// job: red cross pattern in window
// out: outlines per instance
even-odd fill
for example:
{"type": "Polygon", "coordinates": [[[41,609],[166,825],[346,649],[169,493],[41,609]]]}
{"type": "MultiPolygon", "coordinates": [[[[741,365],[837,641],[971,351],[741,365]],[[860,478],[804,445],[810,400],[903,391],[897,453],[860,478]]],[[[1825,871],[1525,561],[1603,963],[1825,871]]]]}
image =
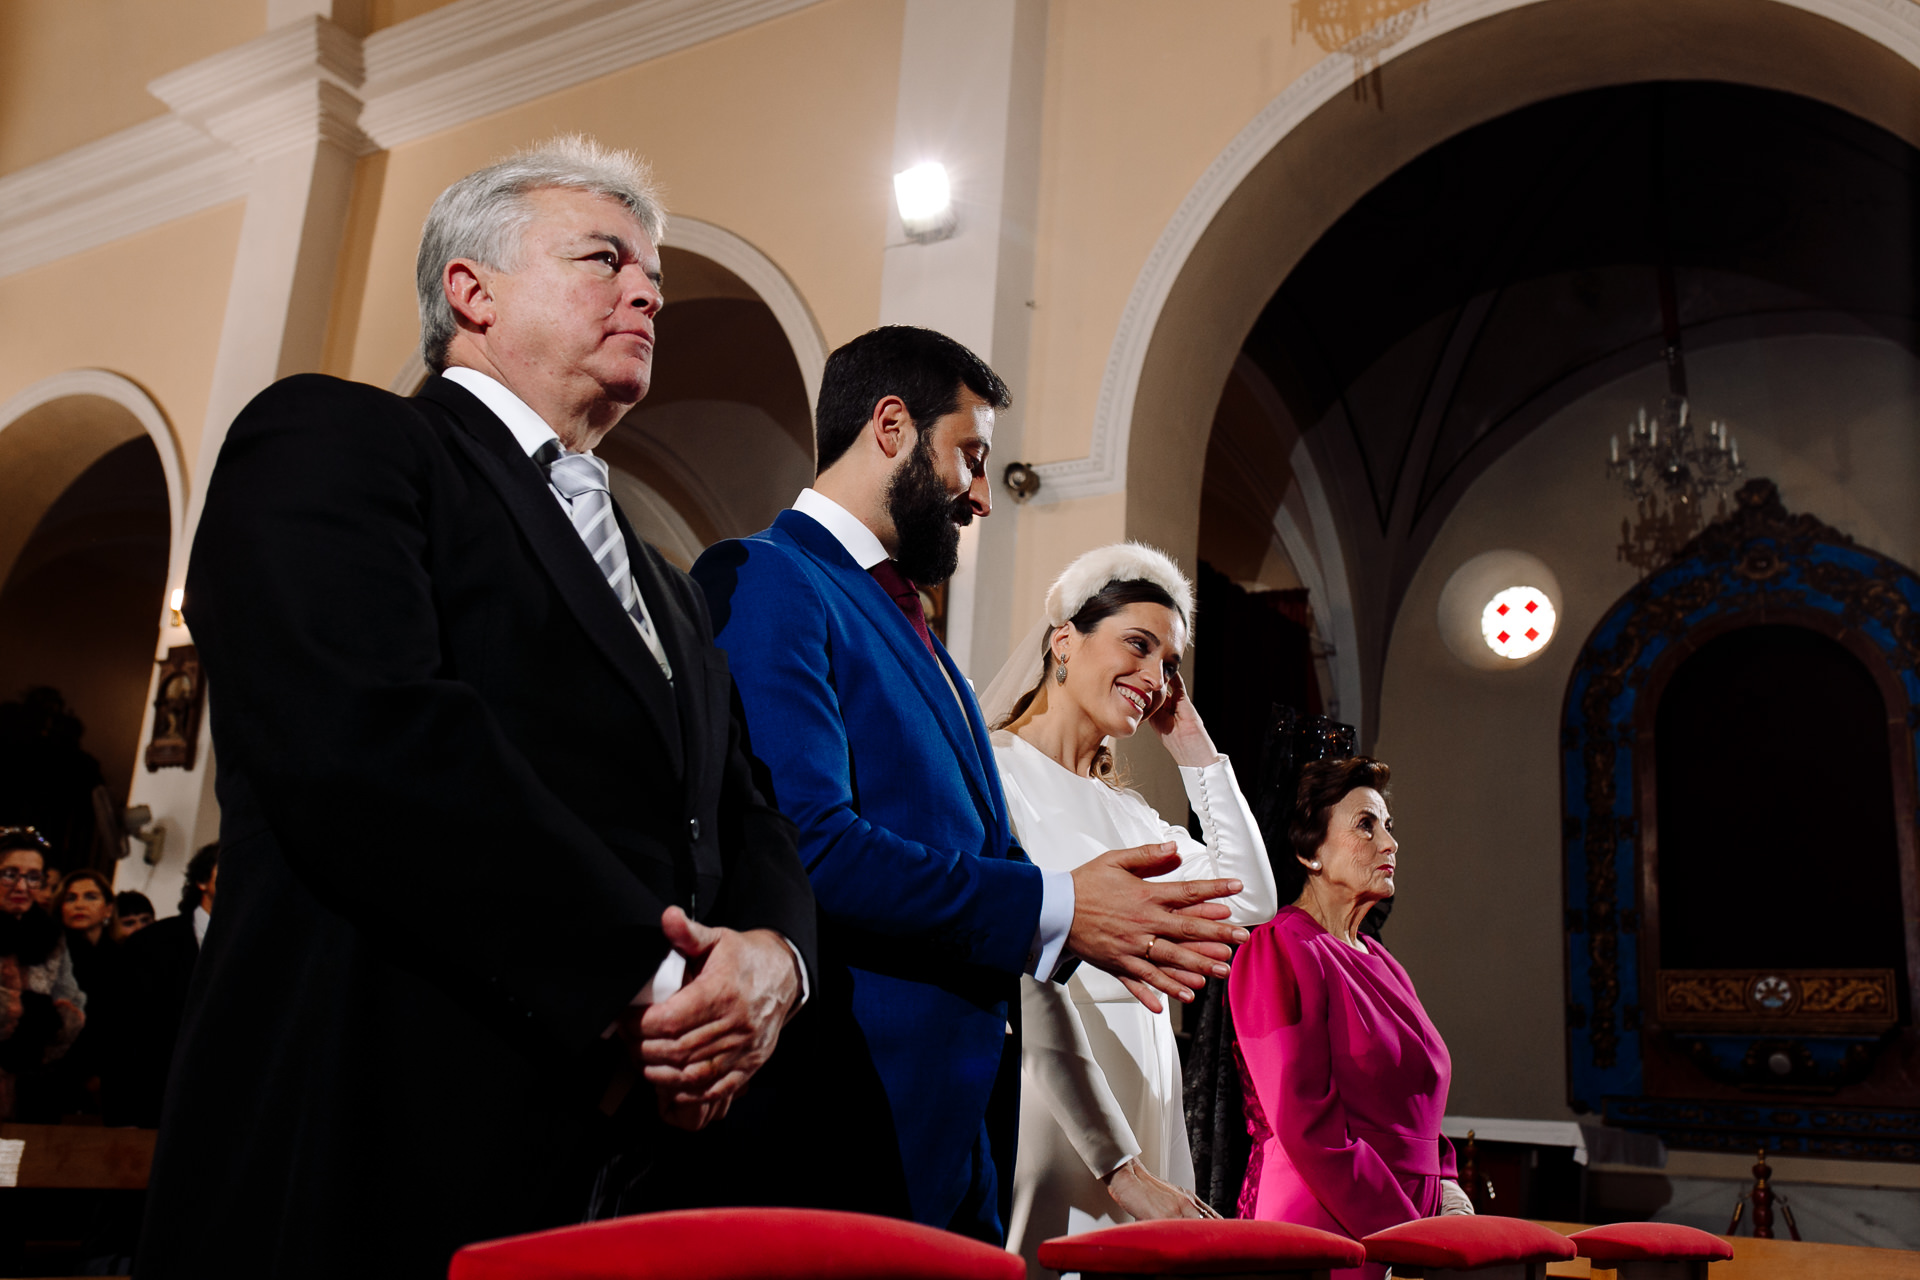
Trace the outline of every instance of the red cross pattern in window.
{"type": "Polygon", "coordinates": [[[1528,657],[1544,648],[1552,638],[1556,621],[1553,607],[1544,592],[1530,586],[1513,586],[1501,590],[1488,601],[1482,613],[1482,634],[1488,646],[1501,657],[1516,660],[1528,657]]]}

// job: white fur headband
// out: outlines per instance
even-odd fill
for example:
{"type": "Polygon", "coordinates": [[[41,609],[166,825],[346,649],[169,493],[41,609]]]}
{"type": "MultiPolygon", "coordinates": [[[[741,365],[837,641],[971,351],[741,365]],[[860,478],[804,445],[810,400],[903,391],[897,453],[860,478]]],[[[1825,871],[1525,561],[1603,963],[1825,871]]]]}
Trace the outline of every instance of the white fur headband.
{"type": "Polygon", "coordinates": [[[1170,596],[1190,636],[1193,628],[1193,592],[1190,582],[1170,558],[1157,549],[1135,542],[1124,542],[1097,548],[1078,557],[1058,577],[1046,596],[1046,620],[1052,627],[1064,624],[1111,581],[1145,580],[1162,588],[1170,596]]]}

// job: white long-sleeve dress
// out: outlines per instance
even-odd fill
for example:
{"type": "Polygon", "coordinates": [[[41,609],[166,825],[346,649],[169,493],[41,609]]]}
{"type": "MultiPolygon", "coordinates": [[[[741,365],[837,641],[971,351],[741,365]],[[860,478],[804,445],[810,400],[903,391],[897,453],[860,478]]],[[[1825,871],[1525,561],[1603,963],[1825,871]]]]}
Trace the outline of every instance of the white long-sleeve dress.
{"type": "MultiPolygon", "coordinates": [[[[1083,965],[1065,985],[1022,978],[1023,1089],[1008,1248],[1026,1256],[1030,1276],[1052,1276],[1037,1264],[1037,1247],[1045,1239],[1130,1221],[1099,1180],[1135,1156],[1157,1177],[1191,1190],[1195,1183],[1183,1112],[1182,1082],[1170,1013],[1151,1014],[1113,976],[1083,965]]],[[[1200,819],[1206,842],[1195,841],[1184,826],[1166,823],[1138,793],[1074,773],[1011,732],[1002,729],[991,736],[1014,831],[1029,857],[1046,870],[1070,870],[1106,851],[1168,841],[1177,842],[1183,865],[1160,880],[1238,878],[1244,892],[1224,900],[1233,923],[1249,927],[1270,919],[1277,912],[1277,892],[1261,835],[1225,755],[1205,767],[1180,769],[1191,806],[1200,819]]]]}

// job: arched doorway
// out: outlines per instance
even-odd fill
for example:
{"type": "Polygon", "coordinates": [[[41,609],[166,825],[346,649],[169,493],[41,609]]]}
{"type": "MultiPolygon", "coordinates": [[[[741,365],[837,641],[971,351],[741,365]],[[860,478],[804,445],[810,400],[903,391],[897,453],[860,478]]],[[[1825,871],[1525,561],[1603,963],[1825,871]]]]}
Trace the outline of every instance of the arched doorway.
{"type": "Polygon", "coordinates": [[[649,396],[620,422],[597,449],[611,466],[613,493],[638,533],[683,569],[716,540],[749,534],[766,526],[813,477],[813,440],[809,381],[787,331],[772,306],[735,270],[671,241],[660,249],[669,302],[658,321],[659,355],[649,396]]]}
{"type": "MultiPolygon", "coordinates": [[[[1904,265],[1910,257],[1919,151],[1868,122],[1805,97],[1723,83],[1647,82],[1555,97],[1466,130],[1420,156],[1361,198],[1303,257],[1257,318],[1229,375],[1208,448],[1199,554],[1219,563],[1219,522],[1208,515],[1249,463],[1266,463],[1276,551],[1289,520],[1304,521],[1304,480],[1316,475],[1330,497],[1349,566],[1355,640],[1389,635],[1410,579],[1461,496],[1490,463],[1560,410],[1631,371],[1659,366],[1669,341],[1685,360],[1716,347],[1814,334],[1918,344],[1920,294],[1904,265]],[[1244,443],[1250,432],[1238,402],[1267,420],[1270,459],[1244,443]]],[[[1315,545],[1288,550],[1313,573],[1315,545]]],[[[1337,622],[1346,611],[1323,595],[1337,622]]]]}
{"type": "MultiPolygon", "coordinates": [[[[1385,106],[1351,95],[1353,59],[1335,54],[1291,86],[1225,148],[1169,223],[1137,281],[1110,351],[1089,457],[1042,466],[1046,484],[1057,498],[1126,490],[1128,534],[1192,555],[1213,413],[1242,344],[1271,297],[1319,239],[1369,191],[1422,154],[1462,131],[1531,104],[1587,88],[1662,80],[1719,81],[1797,93],[1871,122],[1911,144],[1920,143],[1920,122],[1909,108],[1920,92],[1920,15],[1856,0],[1733,6],[1711,0],[1677,3],[1432,0],[1381,58],[1385,106]],[[1126,483],[1129,474],[1154,477],[1152,485],[1126,483]]],[[[1355,583],[1351,637],[1337,661],[1343,717],[1360,723],[1364,743],[1377,723],[1377,682],[1392,615],[1391,591],[1370,592],[1355,583]]],[[[1329,531],[1350,544],[1359,515],[1334,498],[1326,515],[1329,531]]],[[[1360,549],[1348,544],[1344,563],[1353,566],[1360,549]]]]}
{"type": "Polygon", "coordinates": [[[58,829],[56,854],[65,865],[110,861],[120,850],[105,837],[113,822],[95,823],[86,790],[105,784],[98,808],[114,820],[132,791],[179,518],[180,470],[170,429],[143,391],[125,380],[100,371],[77,371],[32,387],[0,411],[0,700],[28,699],[8,712],[10,765],[0,798],[0,821],[35,821],[58,829]]]}

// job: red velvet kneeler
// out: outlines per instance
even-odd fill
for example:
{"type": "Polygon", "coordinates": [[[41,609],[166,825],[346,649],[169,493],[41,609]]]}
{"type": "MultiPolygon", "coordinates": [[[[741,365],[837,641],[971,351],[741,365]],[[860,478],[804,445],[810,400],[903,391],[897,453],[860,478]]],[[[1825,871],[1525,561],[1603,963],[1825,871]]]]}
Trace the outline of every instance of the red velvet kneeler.
{"type": "Polygon", "coordinates": [[[1652,1223],[1621,1223],[1587,1229],[1569,1236],[1581,1256],[1588,1258],[1596,1269],[1613,1269],[1617,1280],[1707,1280],[1709,1263],[1733,1258],[1733,1247],[1726,1240],[1695,1228],[1674,1224],[1652,1223]]]}
{"type": "Polygon", "coordinates": [[[1524,1219],[1490,1216],[1454,1215],[1415,1220],[1373,1234],[1364,1240],[1369,1261],[1390,1264],[1397,1280],[1441,1280],[1459,1273],[1472,1273],[1477,1280],[1544,1280],[1546,1263],[1574,1259],[1577,1250],[1569,1238],[1524,1219]]]}
{"type": "Polygon", "coordinates": [[[1023,1260],[998,1248],[943,1231],[893,1219],[842,1212],[790,1209],[709,1209],[639,1215],[471,1245],[454,1254],[448,1280],[840,1280],[1025,1280],[1023,1260]]]}
{"type": "Polygon", "coordinates": [[[1078,1271],[1085,1276],[1120,1275],[1135,1277],[1212,1276],[1273,1277],[1277,1280],[1324,1280],[1330,1269],[1360,1266],[1365,1260],[1365,1249],[1350,1239],[1310,1227],[1270,1221],[1185,1219],[1138,1222],[1044,1241],[1037,1252],[1042,1265],[1060,1272],[1078,1271]]]}

